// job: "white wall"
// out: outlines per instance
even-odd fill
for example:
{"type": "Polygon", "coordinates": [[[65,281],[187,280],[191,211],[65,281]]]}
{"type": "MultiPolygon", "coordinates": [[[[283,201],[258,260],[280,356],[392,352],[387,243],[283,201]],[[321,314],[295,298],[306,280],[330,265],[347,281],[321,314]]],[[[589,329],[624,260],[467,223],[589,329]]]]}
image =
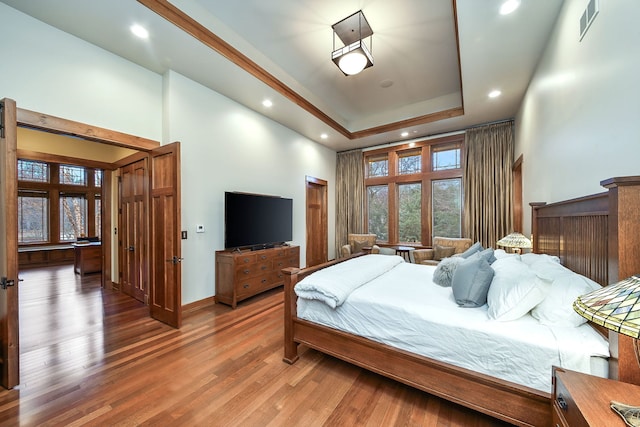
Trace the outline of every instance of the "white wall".
{"type": "MultiPolygon", "coordinates": [[[[19,107],[168,143],[181,141],[182,199],[182,229],[188,231],[188,239],[183,241],[182,303],[186,304],[212,296],[214,292],[214,251],[223,248],[224,191],[241,191],[278,195],[294,199],[294,218],[293,243],[301,246],[301,265],[305,266],[305,175],[329,181],[329,237],[335,233],[334,217],[335,152],[324,147],[174,72],[161,76],[38,21],[0,3],[0,22],[4,36],[0,48],[3,64],[0,70],[0,96],[15,99],[19,107]],[[206,232],[199,235],[195,233],[195,224],[204,224],[206,232]]],[[[329,258],[335,256],[331,237],[329,258]]]]}
{"type": "MultiPolygon", "coordinates": [[[[165,76],[166,100],[169,110],[164,112],[169,121],[164,125],[168,141],[181,141],[182,193],[182,229],[188,231],[188,239],[182,241],[183,271],[183,305],[213,295],[215,279],[214,252],[224,248],[224,191],[237,191],[275,195],[293,199],[293,244],[300,245],[301,265],[306,265],[305,252],[305,175],[329,181],[329,236],[335,233],[334,191],[336,156],[334,152],[207,88],[198,84],[175,72],[168,72],[165,76]],[[196,224],[205,225],[205,233],[195,233],[196,224]]],[[[330,259],[336,255],[330,244],[330,259]]]]}
{"type": "Polygon", "coordinates": [[[566,0],[542,59],[529,87],[516,119],[516,158],[523,153],[524,221],[526,233],[530,232],[530,201],[552,202],[605,191],[598,182],[614,176],[640,175],[640,48],[640,27],[636,24],[640,13],[640,0],[599,0],[600,11],[583,40],[579,42],[579,19],[589,0],[566,0]]]}
{"type": "Polygon", "coordinates": [[[95,46],[32,18],[0,2],[0,23],[3,35],[0,50],[3,65],[0,69],[0,98],[13,98],[19,107],[155,140],[161,140],[162,76],[134,64],[95,46]]]}

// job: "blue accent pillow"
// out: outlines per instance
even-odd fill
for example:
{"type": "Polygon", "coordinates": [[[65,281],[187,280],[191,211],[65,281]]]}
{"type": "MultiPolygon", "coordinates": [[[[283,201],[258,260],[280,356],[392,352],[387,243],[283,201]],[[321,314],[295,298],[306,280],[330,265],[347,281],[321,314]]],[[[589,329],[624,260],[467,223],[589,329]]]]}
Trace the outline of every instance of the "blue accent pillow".
{"type": "Polygon", "coordinates": [[[464,258],[468,258],[472,255],[483,250],[485,250],[484,249],[479,241],[475,243],[464,252],[459,255],[464,258]]]}
{"type": "Polygon", "coordinates": [[[452,288],[454,299],[459,306],[466,307],[478,307],[487,303],[487,295],[494,275],[494,271],[487,260],[480,256],[475,256],[460,263],[455,270],[452,281],[452,288]]]}

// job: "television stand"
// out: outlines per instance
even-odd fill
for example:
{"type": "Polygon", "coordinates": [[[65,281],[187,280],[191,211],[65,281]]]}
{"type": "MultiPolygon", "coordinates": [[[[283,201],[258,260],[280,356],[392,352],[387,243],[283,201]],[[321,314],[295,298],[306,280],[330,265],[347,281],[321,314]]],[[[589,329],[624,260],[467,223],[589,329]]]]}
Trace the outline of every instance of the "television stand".
{"type": "Polygon", "coordinates": [[[229,305],[235,309],[238,302],[270,289],[280,286],[284,284],[284,276],[281,270],[288,267],[300,267],[299,246],[279,246],[270,248],[235,250],[226,250],[216,251],[215,256],[216,267],[215,272],[215,302],[229,305]]]}

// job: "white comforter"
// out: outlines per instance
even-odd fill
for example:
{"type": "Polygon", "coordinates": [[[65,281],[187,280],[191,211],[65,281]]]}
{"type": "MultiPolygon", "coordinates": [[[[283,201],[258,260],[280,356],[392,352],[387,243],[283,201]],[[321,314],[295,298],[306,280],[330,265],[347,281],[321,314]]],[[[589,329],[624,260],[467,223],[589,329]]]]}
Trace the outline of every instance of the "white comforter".
{"type": "Polygon", "coordinates": [[[454,301],[451,289],[433,284],[432,277],[435,267],[400,262],[386,273],[355,287],[341,305],[334,308],[320,301],[302,298],[298,299],[298,317],[345,331],[438,360],[547,392],[551,390],[551,365],[590,373],[591,356],[608,357],[608,343],[588,325],[572,328],[545,327],[528,314],[516,321],[502,322],[489,319],[486,305],[478,308],[461,308],[454,301]]]}

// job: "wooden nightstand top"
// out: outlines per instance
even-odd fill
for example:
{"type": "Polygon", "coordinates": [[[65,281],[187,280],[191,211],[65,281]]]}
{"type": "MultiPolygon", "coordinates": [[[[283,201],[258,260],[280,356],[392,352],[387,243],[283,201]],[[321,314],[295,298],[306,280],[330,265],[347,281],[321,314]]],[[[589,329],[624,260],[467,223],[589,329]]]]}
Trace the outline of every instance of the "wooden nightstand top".
{"type": "Polygon", "coordinates": [[[625,425],[624,421],[610,408],[610,402],[614,400],[630,405],[640,405],[640,386],[621,382],[554,367],[554,386],[553,409],[561,415],[569,425],[573,425],[572,420],[576,409],[589,426],[609,426],[613,427],[625,425]],[[557,398],[561,395],[568,405],[568,410],[559,410],[557,398]]]}

